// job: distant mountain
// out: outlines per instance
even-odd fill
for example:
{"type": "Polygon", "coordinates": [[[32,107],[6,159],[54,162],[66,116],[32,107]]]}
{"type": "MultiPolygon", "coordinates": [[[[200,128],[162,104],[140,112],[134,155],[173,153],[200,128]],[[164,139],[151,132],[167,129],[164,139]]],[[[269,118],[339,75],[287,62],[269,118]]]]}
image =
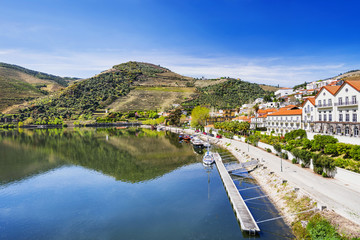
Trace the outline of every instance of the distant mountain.
{"type": "Polygon", "coordinates": [[[69,82],[77,79],[73,78],[64,78],[40,72],[31,70],[18,66],[4,63],[0,63],[0,111],[1,111],[10,106],[24,102],[30,100],[41,97],[58,90],[67,86],[69,82]]]}
{"type": "Polygon", "coordinates": [[[153,64],[137,62],[128,62],[122,64],[116,65],[110,69],[102,72],[94,77],[77,81],[64,89],[50,96],[33,101],[26,110],[20,110],[24,115],[38,117],[61,116],[66,119],[70,118],[75,119],[79,116],[85,114],[88,116],[100,110],[109,109],[113,111],[144,110],[166,109],[170,107],[174,104],[182,104],[186,107],[190,108],[197,105],[207,105],[221,108],[236,107],[269,93],[261,88],[258,84],[249,83],[244,81],[232,79],[200,80],[179,75],[166,68],[153,64]]]}

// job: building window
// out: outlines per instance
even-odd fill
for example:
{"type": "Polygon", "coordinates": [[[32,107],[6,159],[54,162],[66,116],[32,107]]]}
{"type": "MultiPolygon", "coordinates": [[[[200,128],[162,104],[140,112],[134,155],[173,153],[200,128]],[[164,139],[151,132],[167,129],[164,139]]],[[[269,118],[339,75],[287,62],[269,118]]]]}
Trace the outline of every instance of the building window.
{"type": "Polygon", "coordinates": [[[348,89],[346,87],[345,92],[348,92],[348,89]]]}
{"type": "Polygon", "coordinates": [[[327,116],[328,115],[324,114],[324,121],[327,121],[327,116]]]}
{"type": "Polygon", "coordinates": [[[307,116],[304,116],[304,120],[306,121],[307,120],[307,116]]]}
{"type": "Polygon", "coordinates": [[[330,129],[330,133],[333,134],[334,132],[333,126],[331,126],[330,129]]]}
{"type": "Polygon", "coordinates": [[[337,126],[337,134],[341,134],[341,130],[340,126],[337,126]]]}
{"type": "Polygon", "coordinates": [[[323,115],[319,114],[319,121],[322,121],[322,116],[323,115]]]}
{"type": "Polygon", "coordinates": [[[354,136],[358,136],[359,135],[359,131],[358,127],[355,127],[354,130],[354,136]]]}
{"type": "Polygon", "coordinates": [[[323,105],[326,106],[326,101],[327,100],[323,99],[323,105]]]}
{"type": "Polygon", "coordinates": [[[345,127],[345,135],[349,135],[349,127],[345,127]]]}
{"type": "Polygon", "coordinates": [[[356,96],[352,96],[352,104],[357,104],[356,96]]]}
{"type": "Polygon", "coordinates": [[[311,116],[311,121],[313,121],[313,116],[311,116]]]}
{"type": "Polygon", "coordinates": [[[350,115],[349,114],[345,114],[345,121],[348,122],[350,121],[350,115]]]}
{"type": "Polygon", "coordinates": [[[318,100],[318,105],[321,106],[321,100],[318,100]]]}
{"type": "Polygon", "coordinates": [[[307,109],[308,113],[310,110],[310,106],[308,104],[307,109]]]}
{"type": "Polygon", "coordinates": [[[313,111],[313,107],[311,107],[311,111],[313,111]]]}
{"type": "Polygon", "coordinates": [[[349,103],[349,97],[345,97],[345,104],[348,105],[349,103]]]}
{"type": "Polygon", "coordinates": [[[332,114],[329,114],[329,121],[332,121],[332,114]]]}
{"type": "Polygon", "coordinates": [[[342,97],[339,97],[338,100],[338,105],[342,105],[342,97]]]}
{"type": "Polygon", "coordinates": [[[353,122],[357,122],[357,114],[355,112],[353,115],[353,122]]]}
{"type": "Polygon", "coordinates": [[[343,120],[343,115],[341,114],[339,114],[339,122],[342,122],[343,120]]]}
{"type": "Polygon", "coordinates": [[[331,106],[332,104],[332,100],[330,99],[328,99],[328,105],[331,106]]]}

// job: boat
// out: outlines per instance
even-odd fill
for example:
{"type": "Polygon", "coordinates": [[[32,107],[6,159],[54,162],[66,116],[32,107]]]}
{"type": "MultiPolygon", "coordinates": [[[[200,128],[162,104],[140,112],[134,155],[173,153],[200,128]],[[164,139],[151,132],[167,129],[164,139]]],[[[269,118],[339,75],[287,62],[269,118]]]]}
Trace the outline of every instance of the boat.
{"type": "Polygon", "coordinates": [[[194,147],[203,147],[204,142],[199,138],[198,137],[194,137],[190,140],[194,147]]]}
{"type": "Polygon", "coordinates": [[[215,161],[214,157],[212,152],[209,151],[209,148],[208,150],[204,156],[203,159],[203,164],[208,165],[210,165],[214,163],[215,161]]]}

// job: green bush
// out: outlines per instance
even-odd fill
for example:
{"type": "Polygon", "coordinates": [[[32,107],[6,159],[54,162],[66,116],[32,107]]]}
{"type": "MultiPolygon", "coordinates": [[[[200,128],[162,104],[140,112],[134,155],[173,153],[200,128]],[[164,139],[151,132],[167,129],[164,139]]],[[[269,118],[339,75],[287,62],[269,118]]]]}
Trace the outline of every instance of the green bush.
{"type": "Polygon", "coordinates": [[[330,155],[334,156],[338,156],[337,144],[332,143],[334,144],[329,144],[325,146],[324,153],[330,155]]]}
{"type": "Polygon", "coordinates": [[[285,151],[283,154],[282,152],[282,158],[284,159],[288,159],[288,155],[285,151]]]}
{"type": "Polygon", "coordinates": [[[280,143],[275,143],[273,146],[274,148],[277,152],[281,152],[282,148],[280,143]]]}
{"type": "Polygon", "coordinates": [[[266,151],[270,153],[272,152],[270,148],[267,148],[266,151]]]}
{"type": "Polygon", "coordinates": [[[292,161],[293,164],[297,164],[298,162],[296,158],[293,158],[292,161]]]}
{"type": "Polygon", "coordinates": [[[303,161],[304,165],[304,166],[308,166],[310,163],[310,161],[312,157],[312,153],[310,151],[302,149],[294,148],[291,152],[294,156],[297,159],[301,159],[303,161]]]}
{"type": "Polygon", "coordinates": [[[306,149],[310,149],[312,145],[312,141],[309,141],[311,140],[304,138],[306,139],[302,139],[302,145],[303,147],[301,148],[306,149]]]}
{"type": "Polygon", "coordinates": [[[338,155],[344,155],[344,158],[348,158],[350,157],[350,153],[352,146],[351,144],[342,143],[338,143],[336,144],[337,148],[337,151],[338,155]]]}
{"type": "Polygon", "coordinates": [[[312,145],[311,149],[314,151],[324,151],[325,146],[329,144],[333,144],[338,142],[338,139],[335,138],[331,136],[325,135],[315,135],[314,138],[313,142],[312,140],[312,145]]]}
{"type": "Polygon", "coordinates": [[[360,146],[358,145],[353,145],[350,151],[350,154],[351,158],[352,158],[357,161],[359,161],[360,159],[360,146]]]}
{"type": "Polygon", "coordinates": [[[295,148],[295,146],[291,144],[288,144],[283,147],[285,150],[290,151],[294,148],[295,148]]]}
{"type": "Polygon", "coordinates": [[[294,130],[290,132],[285,134],[285,136],[284,136],[286,141],[305,138],[307,137],[306,131],[302,129],[297,129],[299,130],[294,130]]]}
{"type": "Polygon", "coordinates": [[[327,156],[319,154],[314,154],[313,157],[314,172],[319,173],[317,174],[322,174],[324,169],[328,171],[331,171],[335,169],[335,161],[331,158],[327,156]]]}
{"type": "Polygon", "coordinates": [[[336,230],[327,220],[323,218],[319,215],[315,215],[309,222],[306,228],[310,235],[311,239],[316,240],[339,240],[341,239],[340,235],[336,232],[336,230]]]}

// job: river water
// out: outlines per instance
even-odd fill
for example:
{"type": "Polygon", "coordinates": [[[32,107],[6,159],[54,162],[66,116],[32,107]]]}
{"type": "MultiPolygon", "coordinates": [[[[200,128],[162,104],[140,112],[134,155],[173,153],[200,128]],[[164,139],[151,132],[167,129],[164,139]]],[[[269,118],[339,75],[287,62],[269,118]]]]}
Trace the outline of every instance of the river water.
{"type": "MultiPolygon", "coordinates": [[[[255,237],[243,234],[236,219],[216,167],[206,169],[201,162],[202,155],[196,152],[190,144],[179,143],[177,135],[167,132],[158,132],[145,129],[64,129],[8,131],[0,131],[0,239],[180,239],[246,239],[250,238],[271,239],[287,239],[292,237],[290,230],[281,219],[260,224],[261,234],[255,237]]],[[[279,215],[267,198],[248,202],[255,219],[263,220],[279,215]]],[[[234,176],[234,181],[240,190],[258,186],[250,176],[234,176]]],[[[249,198],[263,194],[259,188],[244,190],[244,198],[249,198]]],[[[230,154],[221,149],[216,150],[225,155],[230,154]]]]}

